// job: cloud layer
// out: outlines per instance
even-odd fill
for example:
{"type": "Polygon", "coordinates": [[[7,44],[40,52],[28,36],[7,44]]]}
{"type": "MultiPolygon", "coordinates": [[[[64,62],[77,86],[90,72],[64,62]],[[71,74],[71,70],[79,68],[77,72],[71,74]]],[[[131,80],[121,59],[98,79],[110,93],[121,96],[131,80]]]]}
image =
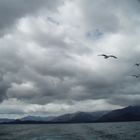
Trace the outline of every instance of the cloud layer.
{"type": "Polygon", "coordinates": [[[113,109],[125,106],[139,103],[140,99],[139,89],[140,85],[140,81],[130,75],[139,74],[139,68],[133,65],[137,62],[140,62],[140,45],[139,37],[140,33],[140,29],[139,25],[140,21],[140,3],[136,0],[133,1],[129,0],[119,1],[109,0],[75,0],[77,1],[69,0],[64,1],[58,0],[46,0],[36,1],[30,0],[26,4],[24,0],[0,0],[0,34],[1,32],[0,44],[0,114],[24,114],[29,113],[59,114],[68,112],[72,112],[80,110],[85,111],[89,108],[94,108],[87,111],[92,111],[109,109],[113,109]],[[102,57],[97,55],[104,53],[116,55],[118,58],[117,60],[112,58],[106,60],[102,57]]]}

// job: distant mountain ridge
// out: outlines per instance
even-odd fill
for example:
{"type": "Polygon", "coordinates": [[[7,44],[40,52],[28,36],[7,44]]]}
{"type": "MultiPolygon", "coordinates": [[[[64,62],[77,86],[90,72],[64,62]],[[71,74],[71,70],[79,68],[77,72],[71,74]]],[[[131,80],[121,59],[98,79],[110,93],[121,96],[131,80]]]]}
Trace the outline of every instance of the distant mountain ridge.
{"type": "Polygon", "coordinates": [[[77,113],[66,114],[59,116],[53,119],[52,122],[61,123],[59,122],[66,123],[64,122],[73,123],[82,123],[91,122],[95,122],[98,118],[104,114],[104,112],[75,112],[77,113]]]}
{"type": "Polygon", "coordinates": [[[46,117],[36,116],[27,116],[22,118],[21,117],[20,121],[49,121],[53,119],[55,117],[51,116],[46,117]]]}
{"type": "Polygon", "coordinates": [[[0,124],[37,124],[42,123],[40,124],[55,123],[85,123],[110,122],[119,122],[136,121],[140,121],[140,106],[128,106],[128,107],[121,109],[119,109],[111,111],[107,111],[89,112],[79,112],[57,116],[44,117],[38,116],[27,116],[20,119],[15,120],[11,119],[0,119],[0,124]]]}
{"type": "Polygon", "coordinates": [[[4,123],[2,122],[8,123],[14,121],[14,119],[1,118],[0,121],[0,123],[4,123]]]}
{"type": "Polygon", "coordinates": [[[121,109],[119,109],[111,111],[108,113],[104,115],[100,118],[99,117],[98,122],[120,122],[135,121],[140,121],[140,106],[128,106],[128,107],[121,109]]]}

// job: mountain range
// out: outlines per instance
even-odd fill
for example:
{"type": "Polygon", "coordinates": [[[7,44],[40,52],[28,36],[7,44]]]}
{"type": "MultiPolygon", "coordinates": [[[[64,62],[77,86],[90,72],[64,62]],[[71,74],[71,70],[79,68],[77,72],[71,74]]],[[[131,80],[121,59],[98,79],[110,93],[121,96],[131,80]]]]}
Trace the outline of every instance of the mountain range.
{"type": "Polygon", "coordinates": [[[128,106],[128,107],[121,109],[114,110],[104,115],[96,121],[100,122],[121,122],[136,121],[140,121],[140,106],[128,106]]]}
{"type": "Polygon", "coordinates": [[[43,123],[41,124],[48,123],[89,123],[106,122],[119,122],[136,121],[140,121],[140,106],[129,106],[124,108],[111,111],[107,111],[89,112],[79,112],[57,116],[42,117],[40,116],[27,116],[20,119],[15,119],[17,120],[11,119],[0,119],[0,124],[34,124],[43,123]]]}
{"type": "Polygon", "coordinates": [[[52,122],[61,123],[68,123],[66,122],[71,123],[87,123],[94,122],[99,118],[108,112],[106,111],[101,111],[99,112],[78,112],[69,114],[65,114],[57,117],[52,120],[52,122]]]}

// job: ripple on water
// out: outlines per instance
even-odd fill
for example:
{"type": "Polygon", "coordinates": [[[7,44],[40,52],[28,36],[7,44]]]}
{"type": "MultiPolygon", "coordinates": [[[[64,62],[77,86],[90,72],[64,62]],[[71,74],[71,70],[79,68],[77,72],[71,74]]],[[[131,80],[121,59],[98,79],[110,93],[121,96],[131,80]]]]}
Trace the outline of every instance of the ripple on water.
{"type": "Polygon", "coordinates": [[[59,124],[55,125],[51,124],[43,125],[1,125],[0,128],[0,140],[140,140],[140,123],[136,122],[130,123],[110,123],[90,124],[59,124]]]}

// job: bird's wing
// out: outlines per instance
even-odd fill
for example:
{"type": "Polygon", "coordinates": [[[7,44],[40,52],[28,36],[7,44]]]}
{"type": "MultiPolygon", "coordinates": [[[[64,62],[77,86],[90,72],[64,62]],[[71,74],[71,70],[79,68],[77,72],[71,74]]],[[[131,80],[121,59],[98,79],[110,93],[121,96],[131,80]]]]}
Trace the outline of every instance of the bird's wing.
{"type": "Polygon", "coordinates": [[[140,66],[140,63],[137,63],[134,65],[139,66],[140,66]]]}
{"type": "Polygon", "coordinates": [[[139,75],[132,75],[133,77],[138,78],[140,77],[139,75]]]}
{"type": "Polygon", "coordinates": [[[113,55],[108,56],[110,57],[114,57],[113,58],[117,59],[117,57],[113,55]]]}
{"type": "Polygon", "coordinates": [[[104,57],[108,56],[104,54],[101,54],[97,56],[106,56],[104,57]]]}

